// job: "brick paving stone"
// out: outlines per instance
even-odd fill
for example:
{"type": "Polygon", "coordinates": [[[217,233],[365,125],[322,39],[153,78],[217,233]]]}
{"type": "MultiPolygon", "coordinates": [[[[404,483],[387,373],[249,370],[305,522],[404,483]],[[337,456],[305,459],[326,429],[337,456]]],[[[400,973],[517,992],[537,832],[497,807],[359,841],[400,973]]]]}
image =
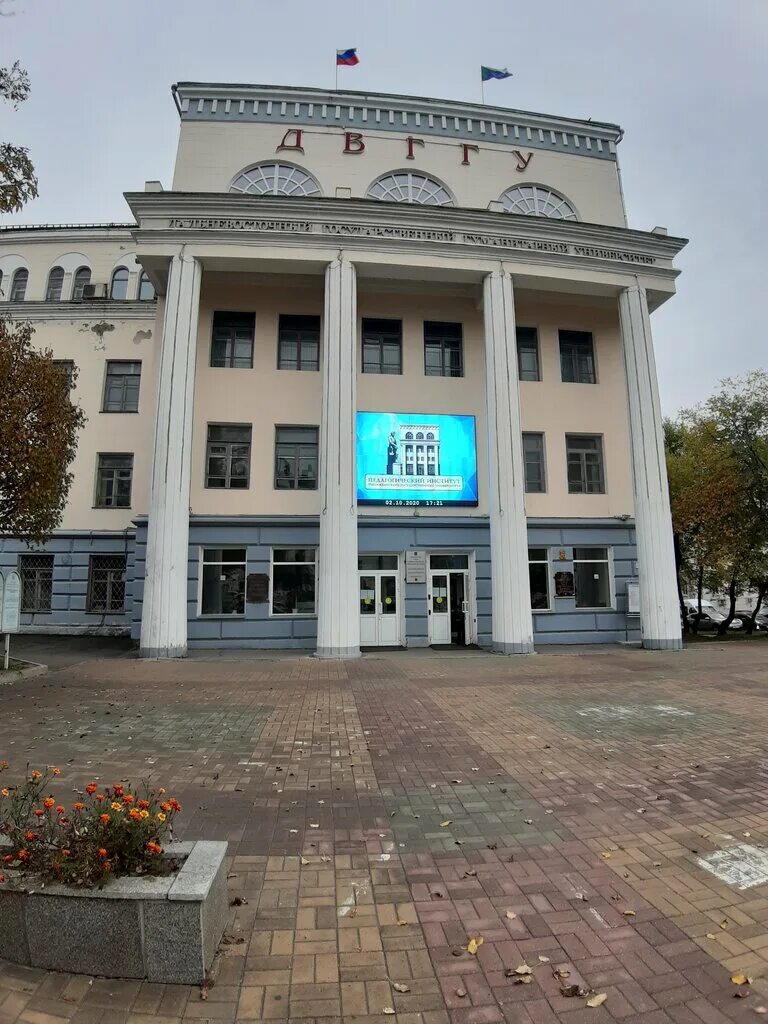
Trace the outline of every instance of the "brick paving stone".
{"type": "Polygon", "coordinates": [[[741,842],[768,848],[768,788],[765,784],[764,738],[768,724],[768,644],[712,644],[673,654],[617,650],[530,658],[399,652],[339,664],[294,656],[246,656],[165,664],[127,658],[86,661],[0,691],[1,755],[17,773],[26,762],[64,766],[56,791],[65,797],[88,780],[151,779],[173,791],[184,805],[176,830],[180,838],[226,838],[230,852],[229,890],[249,902],[232,910],[206,1001],[198,988],[93,979],[0,964],[0,1024],[174,1024],[184,1020],[383,1024],[393,1006],[398,1024],[602,1024],[717,1024],[754,1018],[754,1006],[768,1002],[768,884],[744,890],[701,868],[697,859],[741,842]],[[609,996],[598,1010],[561,994],[560,983],[579,984],[609,996]],[[748,999],[734,999],[730,973],[743,969],[755,979],[748,999]],[[531,985],[516,984],[505,972],[527,962],[534,973],[531,985]],[[471,936],[485,940],[474,957],[465,950],[471,936]],[[553,977],[555,967],[571,972],[566,980],[553,977]]]}

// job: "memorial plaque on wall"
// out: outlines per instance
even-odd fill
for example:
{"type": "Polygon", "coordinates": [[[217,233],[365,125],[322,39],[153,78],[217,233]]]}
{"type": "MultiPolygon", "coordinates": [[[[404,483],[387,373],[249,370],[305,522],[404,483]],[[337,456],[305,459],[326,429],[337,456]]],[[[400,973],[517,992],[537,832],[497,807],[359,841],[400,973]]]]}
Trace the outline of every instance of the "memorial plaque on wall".
{"type": "Polygon", "coordinates": [[[574,576],[572,572],[566,571],[562,571],[554,573],[555,589],[555,596],[561,598],[574,597],[575,593],[574,586],[574,576]]]}
{"type": "Polygon", "coordinates": [[[246,579],[246,600],[250,603],[263,603],[268,600],[269,588],[269,578],[268,574],[262,573],[250,573],[246,579]]]}
{"type": "Polygon", "coordinates": [[[410,550],[405,553],[406,567],[406,583],[426,583],[426,552],[422,550],[410,550]]]}

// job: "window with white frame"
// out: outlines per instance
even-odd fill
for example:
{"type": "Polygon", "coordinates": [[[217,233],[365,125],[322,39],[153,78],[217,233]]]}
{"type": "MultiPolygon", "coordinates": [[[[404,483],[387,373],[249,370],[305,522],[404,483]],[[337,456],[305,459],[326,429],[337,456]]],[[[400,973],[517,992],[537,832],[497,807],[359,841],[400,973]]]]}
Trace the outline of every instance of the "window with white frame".
{"type": "Polygon", "coordinates": [[[276,616],[283,615],[314,615],[316,610],[316,548],[273,548],[272,553],[271,594],[271,614],[276,616]]]}
{"type": "Polygon", "coordinates": [[[532,433],[524,432],[522,436],[525,488],[526,493],[542,493],[546,491],[545,456],[544,451],[544,433],[532,433]]]}
{"type": "Polygon", "coordinates": [[[226,616],[231,615],[244,615],[245,609],[246,548],[203,548],[201,552],[201,568],[200,615],[226,616]]]}
{"type": "Polygon", "coordinates": [[[385,175],[376,180],[370,187],[367,194],[368,197],[385,201],[444,206],[454,206],[454,199],[445,187],[439,182],[423,174],[411,172],[401,171],[385,175]]]}
{"type": "Polygon", "coordinates": [[[57,302],[61,300],[65,273],[61,266],[56,266],[50,271],[46,291],[46,301],[53,302],[57,302]]]}
{"type": "Polygon", "coordinates": [[[10,302],[21,302],[25,300],[26,290],[29,276],[27,268],[18,268],[15,272],[13,276],[10,294],[10,302]]]}
{"type": "Polygon", "coordinates": [[[569,493],[605,493],[605,479],[602,438],[598,435],[580,435],[566,434],[567,471],[568,487],[569,493]]]}
{"type": "Polygon", "coordinates": [[[506,212],[525,215],[546,217],[556,219],[577,220],[576,212],[568,200],[551,189],[544,186],[532,184],[525,184],[508,188],[501,196],[500,200],[506,212]]]}
{"type": "Polygon", "coordinates": [[[573,559],[575,594],[576,608],[611,608],[612,604],[609,549],[605,547],[575,547],[573,551],[573,559]]]}
{"type": "Polygon", "coordinates": [[[138,292],[138,300],[143,302],[146,301],[153,301],[156,297],[155,289],[146,272],[142,272],[139,279],[138,292]]]}
{"type": "Polygon", "coordinates": [[[549,554],[548,547],[529,548],[529,575],[531,608],[533,611],[550,610],[550,577],[549,554]]]}
{"type": "Polygon", "coordinates": [[[249,480],[252,428],[250,424],[208,424],[206,456],[206,474],[205,487],[210,488],[243,489],[249,488],[249,480]]]}
{"type": "Polygon", "coordinates": [[[141,361],[108,360],[106,366],[105,383],[102,408],[102,412],[138,413],[141,373],[141,361]]]}
{"type": "Polygon", "coordinates": [[[130,508],[131,499],[133,461],[133,454],[127,453],[123,454],[99,453],[97,457],[97,473],[95,507],[100,508],[130,508]]]}
{"type": "Polygon", "coordinates": [[[117,300],[126,300],[127,294],[129,275],[129,270],[125,267],[118,267],[113,273],[110,286],[110,299],[117,300]]]}
{"type": "Polygon", "coordinates": [[[91,271],[89,267],[80,267],[74,275],[72,289],[72,301],[78,301],[83,299],[84,288],[90,283],[91,271]]]}
{"type": "Polygon", "coordinates": [[[299,167],[283,163],[271,162],[253,166],[241,172],[233,181],[229,191],[252,195],[277,195],[301,197],[317,196],[321,194],[317,181],[308,173],[299,167]]]}

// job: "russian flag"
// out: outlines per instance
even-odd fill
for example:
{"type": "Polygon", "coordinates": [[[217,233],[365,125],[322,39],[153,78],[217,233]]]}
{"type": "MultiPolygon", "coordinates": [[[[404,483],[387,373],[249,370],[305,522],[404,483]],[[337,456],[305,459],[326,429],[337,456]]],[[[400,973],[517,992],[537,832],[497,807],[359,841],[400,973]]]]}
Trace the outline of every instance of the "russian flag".
{"type": "Polygon", "coordinates": [[[354,66],[359,63],[359,59],[357,55],[356,48],[348,48],[350,49],[338,50],[336,52],[336,66],[354,66]]]}

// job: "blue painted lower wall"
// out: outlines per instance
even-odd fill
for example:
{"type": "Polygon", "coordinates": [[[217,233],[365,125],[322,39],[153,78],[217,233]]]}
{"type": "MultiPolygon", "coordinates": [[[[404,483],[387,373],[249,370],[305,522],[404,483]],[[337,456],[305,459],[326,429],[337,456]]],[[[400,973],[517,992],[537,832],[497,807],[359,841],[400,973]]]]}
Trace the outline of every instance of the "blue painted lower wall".
{"type": "MultiPolygon", "coordinates": [[[[141,517],[133,530],[116,533],[59,532],[41,547],[29,547],[17,538],[0,538],[0,569],[17,568],[21,553],[48,553],[54,557],[51,611],[22,614],[22,627],[25,631],[67,633],[129,633],[139,640],[146,555],[147,520],[141,517]],[[123,554],[127,561],[124,611],[107,615],[87,612],[89,564],[92,555],[123,554]]],[[[271,617],[268,603],[246,603],[244,616],[200,617],[198,611],[202,547],[239,546],[246,548],[247,572],[270,574],[272,547],[318,547],[319,526],[316,518],[215,517],[191,516],[190,525],[187,597],[189,647],[314,649],[316,634],[315,616],[271,617]]],[[[549,549],[551,587],[554,572],[572,570],[573,546],[597,546],[610,548],[613,572],[614,608],[594,611],[577,609],[573,598],[553,598],[551,611],[533,613],[536,643],[605,643],[639,639],[639,620],[626,614],[626,583],[637,576],[634,524],[617,520],[528,520],[529,546],[549,549]]],[[[481,646],[491,645],[491,574],[489,524],[486,518],[468,516],[459,518],[360,518],[358,541],[360,554],[400,554],[405,643],[409,648],[428,645],[427,584],[405,582],[403,553],[410,551],[470,553],[475,591],[476,637],[481,646]]]]}

